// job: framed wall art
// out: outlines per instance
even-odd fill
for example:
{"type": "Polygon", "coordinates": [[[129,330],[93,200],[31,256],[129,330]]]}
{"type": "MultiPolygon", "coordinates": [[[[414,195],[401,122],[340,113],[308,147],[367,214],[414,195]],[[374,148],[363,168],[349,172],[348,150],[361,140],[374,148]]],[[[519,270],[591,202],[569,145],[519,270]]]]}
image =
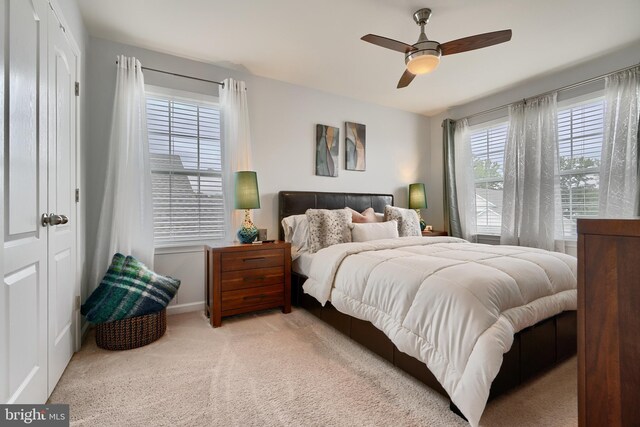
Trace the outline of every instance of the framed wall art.
{"type": "Polygon", "coordinates": [[[339,134],[339,128],[318,124],[316,127],[316,175],[321,176],[329,176],[334,177],[338,176],[339,134]]]}
{"type": "Polygon", "coordinates": [[[345,131],[346,135],[345,140],[345,170],[366,171],[366,125],[350,122],[345,122],[345,131]]]}

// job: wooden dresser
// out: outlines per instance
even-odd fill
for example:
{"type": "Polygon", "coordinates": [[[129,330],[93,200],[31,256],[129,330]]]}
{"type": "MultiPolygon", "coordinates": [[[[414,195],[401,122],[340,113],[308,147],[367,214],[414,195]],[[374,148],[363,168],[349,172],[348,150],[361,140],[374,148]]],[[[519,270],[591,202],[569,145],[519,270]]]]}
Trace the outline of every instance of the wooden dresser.
{"type": "Polygon", "coordinates": [[[599,427],[636,426],[640,424],[640,219],[629,220],[597,219],[578,219],[578,413],[580,426],[599,427]]]}
{"type": "Polygon", "coordinates": [[[205,310],[213,327],[221,326],[221,317],[278,307],[282,307],[284,313],[291,312],[291,292],[290,288],[291,266],[291,243],[277,242],[272,243],[256,244],[233,243],[222,245],[205,247],[205,310]]]}

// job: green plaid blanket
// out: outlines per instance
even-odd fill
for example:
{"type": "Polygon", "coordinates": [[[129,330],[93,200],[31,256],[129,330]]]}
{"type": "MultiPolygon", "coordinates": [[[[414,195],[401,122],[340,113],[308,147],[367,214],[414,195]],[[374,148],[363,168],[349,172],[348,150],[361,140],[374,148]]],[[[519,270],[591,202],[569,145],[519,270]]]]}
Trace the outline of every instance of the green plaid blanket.
{"type": "Polygon", "coordinates": [[[150,270],[142,263],[133,257],[118,253],[113,256],[112,263],[97,289],[91,294],[81,309],[81,313],[86,316],[88,321],[95,324],[114,321],[143,315],[159,311],[166,307],[175,295],[180,285],[180,280],[175,279],[157,274],[150,270]]]}

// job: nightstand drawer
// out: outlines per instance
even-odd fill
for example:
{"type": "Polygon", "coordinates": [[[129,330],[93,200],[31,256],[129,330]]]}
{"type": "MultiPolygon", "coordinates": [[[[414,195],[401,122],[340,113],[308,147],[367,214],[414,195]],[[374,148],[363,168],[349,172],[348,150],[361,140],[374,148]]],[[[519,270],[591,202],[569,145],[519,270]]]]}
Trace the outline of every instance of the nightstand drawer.
{"type": "Polygon", "coordinates": [[[282,249],[266,249],[264,250],[258,250],[246,251],[227,253],[223,253],[221,257],[221,268],[223,272],[230,271],[279,266],[283,266],[284,252],[282,249]]]}
{"type": "Polygon", "coordinates": [[[222,292],[222,303],[223,311],[255,306],[271,305],[276,306],[284,304],[284,284],[280,284],[253,288],[231,291],[222,292]]]}
{"type": "Polygon", "coordinates": [[[284,283],[284,267],[282,266],[261,269],[239,270],[224,272],[221,276],[221,291],[227,291],[257,287],[284,283]]]}

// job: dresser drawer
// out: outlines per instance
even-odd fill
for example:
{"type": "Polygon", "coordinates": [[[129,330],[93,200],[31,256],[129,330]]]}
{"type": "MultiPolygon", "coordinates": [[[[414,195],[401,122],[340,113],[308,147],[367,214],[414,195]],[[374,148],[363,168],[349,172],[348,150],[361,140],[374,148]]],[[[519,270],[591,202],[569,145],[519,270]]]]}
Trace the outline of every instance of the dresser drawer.
{"type": "Polygon", "coordinates": [[[227,291],[250,288],[284,283],[284,267],[282,266],[259,269],[239,270],[223,272],[221,276],[221,291],[227,291]]]}
{"type": "Polygon", "coordinates": [[[271,305],[276,306],[284,304],[284,284],[279,284],[267,286],[222,292],[222,303],[223,311],[231,310],[248,307],[255,306],[271,305]]]}
{"type": "Polygon", "coordinates": [[[223,272],[230,271],[279,266],[282,266],[284,261],[284,251],[281,249],[268,249],[264,250],[258,250],[223,253],[221,257],[221,269],[223,272]]]}

